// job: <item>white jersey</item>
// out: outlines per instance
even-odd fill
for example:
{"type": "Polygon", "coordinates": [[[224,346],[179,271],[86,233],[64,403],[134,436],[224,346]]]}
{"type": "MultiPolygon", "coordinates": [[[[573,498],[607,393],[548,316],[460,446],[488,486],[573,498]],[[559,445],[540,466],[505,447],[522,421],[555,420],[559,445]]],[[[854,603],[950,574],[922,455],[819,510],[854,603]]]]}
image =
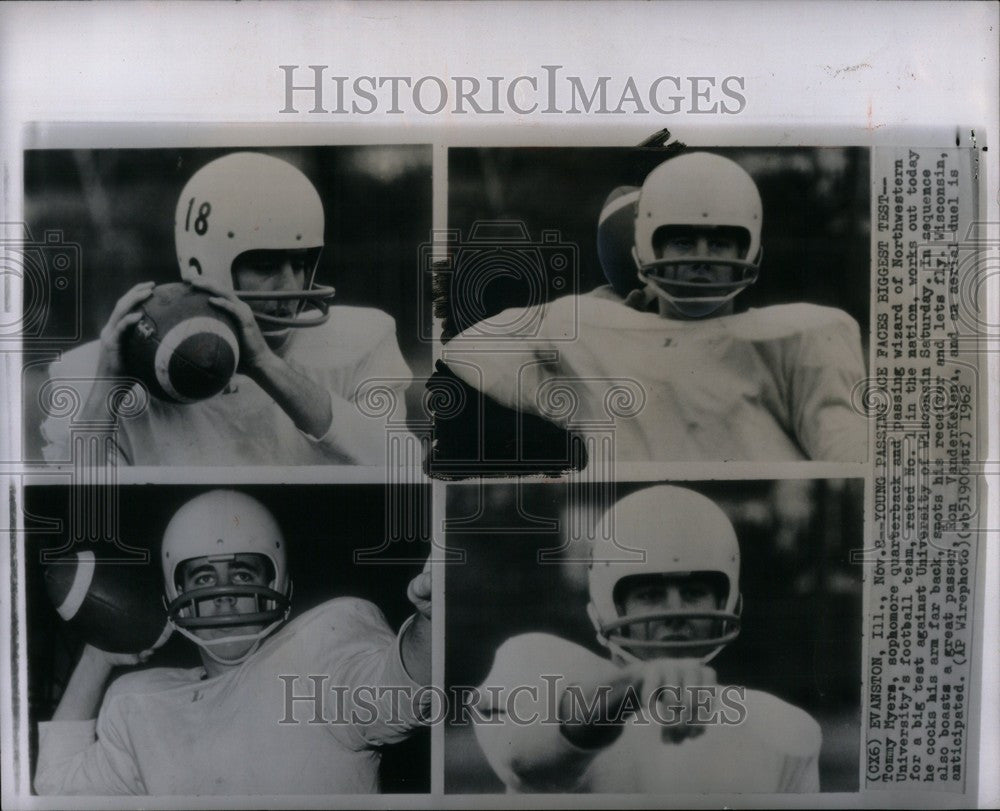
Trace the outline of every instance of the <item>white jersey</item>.
{"type": "Polygon", "coordinates": [[[268,795],[366,793],[378,791],[379,746],[401,741],[420,723],[417,716],[427,707],[413,708],[417,687],[403,669],[398,640],[376,605],[354,598],[340,598],[313,609],[279,631],[245,662],[212,679],[202,679],[203,669],[155,669],[135,672],[119,678],[108,689],[96,723],[92,720],[40,723],[35,790],[45,795],[176,794],[268,795]],[[361,694],[359,707],[352,705],[353,687],[397,687],[396,692],[361,694]],[[319,696],[319,700],[289,700],[293,696],[319,696]],[[340,723],[353,716],[366,723],[340,723]],[[346,697],[338,707],[338,692],[346,697]],[[278,677],[295,676],[292,682],[278,677]]]}
{"type": "Polygon", "coordinates": [[[626,306],[621,298],[603,288],[588,295],[568,296],[538,307],[535,315],[510,310],[492,319],[497,323],[536,324],[535,336],[502,341],[482,339],[474,327],[446,344],[444,359],[457,376],[506,406],[546,417],[565,428],[583,433],[614,433],[615,459],[625,462],[666,461],[771,461],[796,460],[865,461],[868,424],[852,403],[852,391],[865,378],[858,324],[843,311],[809,304],[782,305],[696,321],[673,320],[626,306]]]}
{"type": "MultiPolygon", "coordinates": [[[[134,465],[315,465],[347,463],[384,465],[384,450],[368,459],[352,459],[346,454],[334,429],[318,439],[300,430],[274,400],[250,378],[237,373],[223,393],[197,403],[177,405],[150,397],[148,407],[135,417],[121,417],[115,437],[121,462],[134,465]]],[[[321,326],[291,330],[282,356],[293,367],[333,396],[355,404],[360,383],[377,378],[387,380],[400,404],[392,419],[405,420],[405,390],[413,377],[398,348],[394,319],[377,309],[338,306],[331,308],[330,319],[321,326]]],[[[87,399],[101,346],[95,341],[70,351],[50,367],[49,378],[70,380],[82,403],[87,399]]],[[[48,417],[40,428],[45,441],[43,453],[48,462],[71,462],[72,417],[48,417]]],[[[384,431],[382,418],[368,418],[373,431],[384,431]]]]}
{"type": "Polygon", "coordinates": [[[481,709],[503,723],[476,723],[475,732],[480,745],[494,771],[512,792],[537,792],[679,794],[722,793],[811,793],[819,791],[818,760],[822,740],[819,725],[805,712],[769,694],[745,689],[741,702],[747,712],[741,723],[708,726],[702,735],[675,743],[663,737],[664,726],[639,714],[625,723],[621,735],[604,748],[583,749],[568,741],[557,723],[514,723],[506,714],[511,707],[519,719],[552,718],[565,684],[604,677],[612,664],[580,646],[549,634],[527,634],[510,639],[499,648],[492,669],[483,686],[481,709]],[[507,699],[515,685],[535,686],[538,700],[522,688],[512,706],[507,699]]]}

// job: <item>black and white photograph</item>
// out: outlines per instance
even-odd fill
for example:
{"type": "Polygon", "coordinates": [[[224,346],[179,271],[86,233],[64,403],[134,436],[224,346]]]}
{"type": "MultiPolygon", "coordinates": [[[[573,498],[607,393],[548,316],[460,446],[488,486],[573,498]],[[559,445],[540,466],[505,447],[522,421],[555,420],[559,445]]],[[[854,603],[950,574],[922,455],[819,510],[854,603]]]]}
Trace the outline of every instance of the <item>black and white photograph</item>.
{"type": "Polygon", "coordinates": [[[30,488],[26,503],[32,517],[51,529],[32,534],[26,549],[27,665],[33,791],[51,797],[123,795],[357,795],[385,792],[415,794],[430,791],[430,736],[426,721],[431,675],[431,573],[420,560],[402,564],[386,540],[390,523],[385,487],[364,485],[203,487],[150,485],[94,489],[84,494],[63,486],[30,488]],[[82,521],[98,524],[102,516],[115,516],[114,529],[103,541],[71,542],[82,521]]]}
{"type": "Polygon", "coordinates": [[[1000,566],[996,399],[1000,352],[1000,148],[1000,5],[963,0],[712,2],[681,0],[110,2],[0,2],[0,400],[0,806],[12,809],[362,809],[1000,807],[1000,566]]]}
{"type": "Polygon", "coordinates": [[[870,224],[869,154],[862,148],[689,149],[675,140],[662,148],[622,149],[566,148],[453,149],[449,150],[449,260],[438,270],[444,363],[436,380],[467,390],[469,407],[438,419],[435,464],[441,470],[474,473],[546,469],[538,455],[550,453],[549,472],[586,465],[574,437],[611,429],[615,462],[737,461],[748,462],[823,461],[862,462],[867,459],[866,423],[854,391],[865,382],[869,316],[870,224]],[[503,441],[517,430],[524,436],[516,447],[503,441]],[[484,438],[470,424],[488,425],[484,438]]]}
{"type": "Polygon", "coordinates": [[[402,430],[410,413],[417,414],[431,361],[430,342],[418,340],[418,324],[430,298],[421,299],[417,255],[431,228],[431,148],[417,145],[335,147],[138,149],[33,149],[24,151],[25,228],[36,239],[37,279],[25,289],[25,312],[41,308],[33,323],[35,341],[50,351],[27,364],[23,380],[25,460],[72,463],[74,427],[107,423],[109,453],[122,465],[163,466],[386,465],[386,418],[402,430]],[[365,394],[373,386],[392,400],[391,408],[372,411],[365,394]]]}
{"type": "Polygon", "coordinates": [[[448,492],[448,552],[464,554],[464,564],[446,568],[446,689],[463,712],[452,712],[445,735],[445,785],[447,793],[535,792],[672,795],[845,792],[858,790],[860,769],[862,617],[862,574],[849,552],[861,544],[863,479],[786,480],[619,484],[606,511],[554,484],[454,486],[448,492]]]}

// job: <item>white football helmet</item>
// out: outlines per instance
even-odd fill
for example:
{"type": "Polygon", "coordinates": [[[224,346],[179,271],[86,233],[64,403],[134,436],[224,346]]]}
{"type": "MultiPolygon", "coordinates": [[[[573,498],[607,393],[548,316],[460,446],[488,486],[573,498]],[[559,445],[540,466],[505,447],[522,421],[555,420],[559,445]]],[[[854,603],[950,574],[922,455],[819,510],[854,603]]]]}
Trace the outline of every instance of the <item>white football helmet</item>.
{"type": "Polygon", "coordinates": [[[318,326],[329,318],[329,303],[335,293],[332,287],[314,285],[315,274],[324,240],[324,209],[316,189],[301,171],[287,162],[261,153],[239,152],[214,160],[195,173],[182,190],[176,207],[174,228],[176,251],[182,279],[189,281],[201,277],[213,280],[226,289],[234,290],[233,263],[243,253],[255,250],[310,250],[311,267],[307,270],[304,288],[300,291],[234,291],[242,301],[298,299],[298,310],[293,318],[255,312],[256,318],[265,334],[281,333],[289,328],[318,326]],[[312,308],[308,317],[299,317],[306,307],[312,308]]]}
{"type": "Polygon", "coordinates": [[[613,505],[601,519],[605,527],[598,537],[613,537],[618,546],[644,552],[644,561],[599,560],[599,547],[595,544],[589,575],[590,601],[588,611],[600,642],[625,661],[634,661],[654,655],[683,655],[687,650],[707,662],[739,634],[741,599],[739,592],[739,548],[734,528],[726,515],[712,500],[692,491],[672,486],[657,486],[632,494],[613,505]],[[695,573],[717,575],[724,584],[719,610],[697,612],[685,611],[668,611],[639,615],[621,615],[618,588],[629,577],[656,574],[682,576],[695,573]],[[639,625],[676,619],[713,619],[716,633],[708,639],[658,641],[633,638],[630,628],[639,625]]]}
{"type": "Polygon", "coordinates": [[[732,160],[710,153],[697,152],[682,154],[661,164],[646,177],[640,192],[636,211],[633,256],[640,280],[688,318],[701,318],[713,314],[758,279],[761,254],[762,202],[755,182],[747,172],[732,160]],[[703,227],[738,229],[747,247],[740,259],[722,259],[714,257],[657,258],[653,237],[659,229],[670,226],[703,227]],[[740,272],[734,281],[712,284],[676,281],[677,266],[690,264],[724,265],[740,272]]]}
{"type": "Polygon", "coordinates": [[[286,620],[290,611],[291,583],[288,576],[283,536],[272,514],[259,502],[246,494],[229,490],[212,490],[189,501],[176,512],[165,530],[161,551],[161,558],[169,623],[182,635],[199,645],[212,658],[225,664],[233,664],[243,661],[255,651],[264,638],[286,620]],[[232,560],[237,553],[263,555],[270,563],[272,577],[268,586],[246,585],[224,585],[181,591],[178,587],[179,567],[189,559],[207,557],[211,562],[232,560]],[[220,597],[252,597],[257,601],[254,612],[199,617],[198,603],[220,597]],[[265,625],[258,633],[243,633],[207,640],[193,633],[193,629],[234,627],[248,625],[265,625]],[[238,659],[225,659],[211,649],[220,645],[253,640],[254,645],[238,659]]]}

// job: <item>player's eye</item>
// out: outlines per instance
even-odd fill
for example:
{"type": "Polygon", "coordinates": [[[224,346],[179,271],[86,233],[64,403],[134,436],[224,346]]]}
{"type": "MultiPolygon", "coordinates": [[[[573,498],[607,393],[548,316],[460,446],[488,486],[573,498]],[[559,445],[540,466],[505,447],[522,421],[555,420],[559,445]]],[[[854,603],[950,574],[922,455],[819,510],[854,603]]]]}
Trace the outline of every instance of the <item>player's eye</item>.
{"type": "Polygon", "coordinates": [[[684,587],[682,591],[682,597],[687,601],[697,601],[702,600],[711,594],[710,588],[703,584],[692,584],[684,587]]]}
{"type": "Polygon", "coordinates": [[[263,583],[264,579],[263,573],[256,569],[249,568],[239,569],[233,572],[231,578],[233,582],[244,584],[254,584],[263,583]]]}
{"type": "Polygon", "coordinates": [[[204,573],[195,576],[191,585],[197,588],[207,587],[215,584],[215,578],[214,574],[204,573]]]}

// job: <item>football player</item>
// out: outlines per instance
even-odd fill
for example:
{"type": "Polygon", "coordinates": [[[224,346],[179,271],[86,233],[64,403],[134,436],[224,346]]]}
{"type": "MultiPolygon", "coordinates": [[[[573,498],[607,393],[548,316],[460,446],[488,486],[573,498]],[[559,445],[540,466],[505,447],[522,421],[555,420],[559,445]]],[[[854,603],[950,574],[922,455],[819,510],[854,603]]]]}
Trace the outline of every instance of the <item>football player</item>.
{"type": "Polygon", "coordinates": [[[817,792],[821,728],[807,713],[770,694],[731,685],[719,686],[710,661],[740,631],[739,549],[734,529],[724,512],[706,497],[678,487],[656,486],[624,498],[605,515],[605,522],[614,514],[614,537],[618,546],[643,555],[640,561],[602,560],[598,543],[589,569],[590,615],[599,641],[610,653],[607,659],[558,636],[536,633],[512,637],[499,648],[483,688],[480,709],[489,722],[475,724],[475,734],[491,766],[511,791],[542,791],[624,793],[817,792]],[[522,686],[513,705],[506,697],[522,686]]]}
{"type": "Polygon", "coordinates": [[[496,324],[539,323],[537,334],[494,351],[479,328],[468,329],[448,344],[452,372],[507,407],[548,418],[565,428],[585,433],[589,425],[614,425],[615,460],[627,462],[686,460],[718,461],[797,460],[863,461],[867,455],[867,424],[852,402],[852,389],[866,377],[857,322],[841,310],[802,303],[735,312],[735,298],[757,280],[761,255],[762,202],[755,181],[737,163],[712,153],[694,152],[669,159],[649,173],[640,189],[618,188],[607,200],[598,225],[600,259],[610,285],[584,295],[563,297],[539,306],[537,319],[510,311],[495,317],[496,324]],[[616,414],[615,386],[640,386],[634,405],[616,414]],[[572,396],[554,397],[556,388],[572,390],[572,396]],[[575,408],[560,408],[570,400],[575,408]]]}
{"type": "MultiPolygon", "coordinates": [[[[238,322],[240,366],[226,390],[212,398],[188,405],[152,399],[141,414],[121,420],[113,436],[119,461],[133,465],[385,464],[385,438],[382,424],[360,413],[355,402],[360,383],[375,377],[391,380],[401,409],[410,372],[398,348],[394,319],[379,310],[347,306],[328,307],[334,290],[313,283],[324,241],[324,208],[316,189],[303,173],[287,162],[261,153],[239,152],[209,162],[188,181],[177,202],[174,225],[176,252],[182,279],[213,294],[212,303],[238,322]]],[[[138,307],[152,294],[152,282],[135,285],[119,299],[98,340],[71,351],[50,368],[50,376],[95,381],[80,393],[84,402],[79,421],[106,422],[108,393],[126,372],[122,358],[122,336],[142,317],[138,307]]],[[[51,416],[42,425],[45,459],[57,461],[69,459],[70,419],[51,416]]]]}
{"type": "Polygon", "coordinates": [[[272,514],[255,499],[235,491],[215,490],[196,497],[176,512],[164,533],[161,556],[169,620],[174,629],[198,646],[203,665],[192,669],[163,668],[134,671],[104,687],[114,666],[136,664],[150,655],[109,654],[87,645],[52,719],[39,725],[39,754],[34,786],[40,794],[206,794],[249,795],[363,793],[378,791],[379,747],[403,740],[422,722],[418,686],[430,683],[430,574],[426,571],[411,582],[407,593],[417,610],[396,635],[375,604],[355,598],[337,598],[288,621],[292,588],[286,565],[286,542],[272,514]]]}

